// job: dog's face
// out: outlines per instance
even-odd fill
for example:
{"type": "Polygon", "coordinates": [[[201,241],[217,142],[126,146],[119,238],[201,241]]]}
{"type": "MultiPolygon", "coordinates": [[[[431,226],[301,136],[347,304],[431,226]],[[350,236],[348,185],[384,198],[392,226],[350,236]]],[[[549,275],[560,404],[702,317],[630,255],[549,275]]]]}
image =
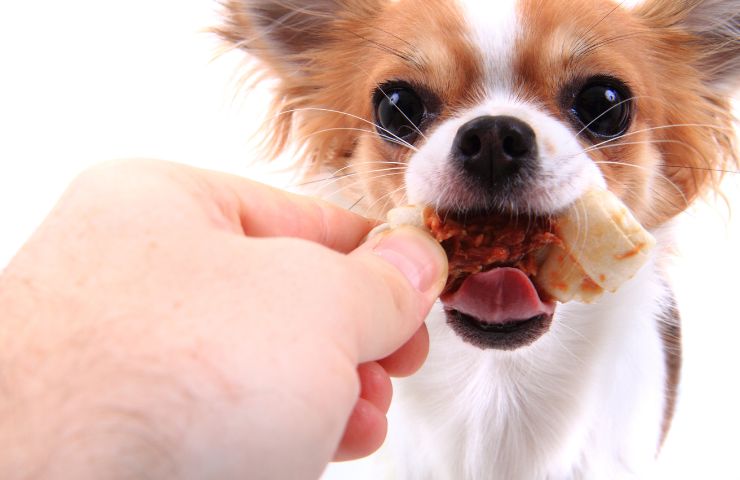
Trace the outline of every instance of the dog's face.
{"type": "MultiPolygon", "coordinates": [[[[642,32],[629,15],[606,2],[577,1],[564,8],[562,2],[502,2],[398,2],[388,8],[383,22],[386,30],[398,25],[384,40],[397,55],[378,55],[373,65],[362,69],[365,91],[373,91],[371,112],[378,134],[374,138],[360,137],[353,160],[390,159],[407,165],[402,188],[399,177],[371,182],[373,197],[397,191],[396,201],[436,205],[441,210],[497,209],[517,213],[551,214],[571,203],[587,186],[608,181],[611,188],[645,211],[654,200],[658,156],[650,140],[659,137],[647,129],[661,120],[635,115],[640,106],[653,113],[670,93],[657,88],[644,55],[634,54],[645,47],[629,38],[642,32]],[[625,48],[592,48],[592,44],[609,44],[617,39],[626,42],[625,48]]],[[[375,171],[378,165],[370,164],[357,167],[375,171]]]]}
{"type": "MultiPolygon", "coordinates": [[[[231,22],[221,31],[226,37],[257,54],[280,80],[278,109],[300,111],[294,124],[297,140],[305,142],[316,160],[359,173],[366,205],[378,216],[395,204],[422,202],[453,210],[494,208],[543,214],[554,212],[574,200],[590,184],[605,182],[651,227],[683,211],[733,153],[727,100],[717,87],[730,85],[738,76],[738,13],[734,1],[648,0],[632,11],[608,0],[507,0],[489,3],[475,0],[316,0],[305,2],[254,0],[232,0],[229,4],[231,22]]],[[[278,130],[284,131],[294,115],[279,115],[278,130]]]]}
{"type": "Polygon", "coordinates": [[[279,82],[275,109],[284,112],[272,126],[277,144],[282,144],[291,132],[313,161],[348,175],[369,215],[380,217],[389,207],[412,203],[429,204],[444,212],[497,210],[516,215],[552,215],[570,204],[590,186],[603,184],[618,195],[647,227],[656,227],[685,209],[694,198],[715,181],[726,163],[734,161],[731,115],[726,95],[736,83],[740,69],[738,34],[740,19],[735,0],[647,0],[631,9],[610,0],[310,0],[230,0],[228,23],[219,33],[258,56],[279,82]]]}

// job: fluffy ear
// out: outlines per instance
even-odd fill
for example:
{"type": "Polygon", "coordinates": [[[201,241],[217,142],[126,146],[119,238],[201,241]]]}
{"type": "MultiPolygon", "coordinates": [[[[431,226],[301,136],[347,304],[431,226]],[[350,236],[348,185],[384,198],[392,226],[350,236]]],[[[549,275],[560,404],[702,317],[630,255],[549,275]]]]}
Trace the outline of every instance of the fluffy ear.
{"type": "Polygon", "coordinates": [[[314,53],[323,49],[335,36],[334,28],[351,9],[348,0],[223,0],[226,12],[224,25],[216,30],[221,36],[233,45],[246,50],[280,73],[299,73],[301,67],[308,63],[314,53]]]}
{"type": "MultiPolygon", "coordinates": [[[[696,56],[693,62],[698,71],[702,73],[705,82],[719,93],[730,94],[740,86],[740,3],[736,0],[648,0],[639,9],[641,14],[653,23],[674,31],[688,34],[690,43],[696,56]]],[[[684,61],[677,57],[676,61],[684,61]]]]}
{"type": "Polygon", "coordinates": [[[655,187],[661,207],[650,210],[665,213],[661,221],[671,217],[685,209],[694,199],[717,190],[726,171],[736,171],[738,163],[731,99],[735,89],[740,87],[740,10],[738,0],[644,0],[634,11],[645,24],[644,37],[650,48],[650,60],[654,67],[649,73],[655,86],[656,107],[651,114],[660,127],[653,132],[655,148],[661,153],[661,176],[656,180],[655,187]]]}
{"type": "Polygon", "coordinates": [[[716,85],[729,90],[736,88],[740,85],[740,3],[736,0],[705,0],[696,5],[690,12],[686,20],[687,27],[698,39],[702,56],[700,60],[700,67],[716,85]]]}
{"type": "Polygon", "coordinates": [[[353,125],[352,116],[363,115],[352,102],[363,97],[346,95],[347,84],[356,68],[356,57],[363,55],[366,31],[385,0],[222,0],[225,11],[223,24],[214,31],[233,46],[245,50],[260,63],[251,65],[244,80],[257,81],[265,77],[275,80],[273,87],[272,111],[264,126],[263,146],[267,157],[278,156],[293,135],[302,144],[301,153],[295,155],[314,164],[330,162],[352,148],[354,138],[349,134],[338,137],[334,132],[339,128],[355,127],[359,130],[362,125],[353,125]],[[347,115],[327,114],[326,110],[347,111],[347,115]]]}

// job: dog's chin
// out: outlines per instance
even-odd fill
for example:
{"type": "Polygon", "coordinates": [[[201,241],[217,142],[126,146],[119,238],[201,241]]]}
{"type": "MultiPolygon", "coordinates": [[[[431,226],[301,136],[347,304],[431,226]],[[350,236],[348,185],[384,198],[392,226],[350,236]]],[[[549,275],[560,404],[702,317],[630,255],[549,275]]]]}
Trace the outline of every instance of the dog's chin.
{"type": "Polygon", "coordinates": [[[453,309],[446,309],[447,323],[462,340],[481,349],[493,349],[511,351],[530,345],[548,332],[553,320],[553,314],[543,314],[528,319],[508,321],[504,323],[494,324],[487,323],[453,309]]]}

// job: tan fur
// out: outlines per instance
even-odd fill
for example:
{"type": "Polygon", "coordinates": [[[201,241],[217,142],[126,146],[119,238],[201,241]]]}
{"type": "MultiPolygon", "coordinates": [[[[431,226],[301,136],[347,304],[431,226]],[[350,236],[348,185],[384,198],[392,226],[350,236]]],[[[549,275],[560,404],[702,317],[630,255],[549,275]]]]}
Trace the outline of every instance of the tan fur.
{"type": "MultiPolygon", "coordinates": [[[[566,121],[561,89],[570,82],[597,74],[609,74],[626,81],[634,93],[637,114],[628,136],[605,144],[591,152],[611,186],[649,228],[660,224],[684,210],[695,198],[717,184],[724,170],[733,169],[737,164],[728,99],[712,90],[709,70],[701,71],[707,56],[717,54],[682,25],[687,13],[699,0],[650,0],[632,14],[610,2],[521,0],[525,34],[517,48],[517,83],[522,97],[545,107],[550,113],[566,121]]],[[[297,52],[275,52],[251,22],[242,0],[227,0],[228,22],[218,30],[225,39],[259,56],[267,73],[279,79],[273,110],[274,118],[266,127],[274,153],[279,153],[290,137],[300,145],[304,160],[336,170],[356,161],[353,173],[361,172],[359,185],[367,205],[383,205],[382,211],[403,200],[401,171],[378,177],[384,161],[404,162],[412,150],[390,146],[376,136],[370,99],[375,88],[387,80],[400,79],[423,86],[438,95],[444,107],[441,116],[453,115],[456,110],[474,103],[482,91],[481,67],[473,48],[467,43],[465,27],[452,2],[440,0],[404,0],[396,3],[379,0],[343,0],[341,10],[323,22],[321,38],[297,52]],[[390,192],[396,192],[385,204],[379,203],[390,192]]],[[[593,147],[584,136],[584,148],[593,147]]]]}
{"type": "Polygon", "coordinates": [[[403,171],[378,172],[379,169],[398,166],[387,162],[405,163],[413,152],[405,148],[395,148],[378,138],[375,128],[371,100],[374,90],[384,82],[397,79],[422,85],[438,96],[445,107],[439,117],[454,115],[455,111],[475,103],[480,93],[480,61],[470,48],[460,14],[446,0],[408,0],[398,4],[375,0],[363,0],[362,14],[356,17],[348,12],[327,24],[325,40],[313,49],[294,55],[304,65],[299,73],[285,71],[285,58],[275,58],[261,45],[262,39],[243,12],[243,1],[232,0],[227,5],[230,21],[217,31],[230,42],[239,44],[259,57],[265,70],[279,80],[273,107],[273,119],[264,127],[269,136],[270,154],[279,155],[290,136],[301,148],[298,160],[333,170],[343,169],[354,158],[356,163],[341,173],[352,177],[351,185],[364,200],[365,214],[381,218],[389,207],[404,202],[403,171]]]}
{"type": "MultiPolygon", "coordinates": [[[[527,21],[524,38],[520,41],[517,72],[519,84],[527,99],[541,104],[553,115],[567,122],[563,101],[557,94],[570,83],[596,75],[609,75],[626,81],[634,96],[636,116],[629,132],[622,138],[605,142],[601,147],[590,151],[590,155],[599,165],[613,191],[621,196],[649,228],[658,225],[678,214],[710,186],[716,186],[723,170],[729,169],[736,164],[735,151],[732,141],[732,122],[728,100],[709,89],[709,82],[697,68],[701,63],[701,53],[691,46],[695,43],[689,33],[675,27],[680,21],[679,10],[666,16],[666,9],[651,1],[634,15],[609,3],[586,0],[569,0],[557,3],[538,0],[525,0],[522,4],[523,14],[527,21]]],[[[580,136],[585,149],[594,146],[588,138],[580,136]]]]}
{"type": "Polygon", "coordinates": [[[216,30],[225,39],[253,53],[262,60],[262,67],[279,81],[273,105],[273,119],[265,128],[270,134],[273,154],[279,153],[286,144],[289,135],[302,146],[303,159],[315,164],[341,169],[360,144],[368,159],[403,161],[410,151],[396,152],[377,139],[370,99],[377,86],[390,79],[402,79],[424,85],[440,95],[448,113],[473,101],[478,67],[477,59],[472,57],[463,37],[462,23],[455,10],[442,0],[408,0],[402,6],[374,0],[348,1],[353,6],[327,23],[325,37],[314,47],[289,55],[277,56],[265,46],[262,34],[252,25],[241,0],[229,0],[226,4],[229,22],[216,30]],[[289,62],[302,65],[299,73],[286,68],[289,62]]]}

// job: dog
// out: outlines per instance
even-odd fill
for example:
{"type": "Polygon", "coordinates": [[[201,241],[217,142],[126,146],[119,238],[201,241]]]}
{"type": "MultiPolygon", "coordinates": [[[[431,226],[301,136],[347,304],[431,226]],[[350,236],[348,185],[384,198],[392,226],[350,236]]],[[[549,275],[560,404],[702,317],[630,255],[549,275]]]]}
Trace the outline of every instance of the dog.
{"type": "MultiPolygon", "coordinates": [[[[671,251],[671,220],[717,186],[723,172],[737,163],[730,98],[740,82],[740,9],[736,0],[642,0],[629,4],[606,0],[225,0],[225,21],[217,32],[234,47],[243,49],[260,61],[259,73],[275,81],[274,115],[265,123],[269,144],[276,155],[290,145],[306,171],[328,170],[357,210],[380,219],[389,208],[409,204],[429,205],[442,212],[496,211],[518,219],[556,215],[594,186],[609,188],[659,241],[647,265],[615,293],[606,294],[593,304],[573,302],[558,305],[548,328],[530,331],[532,319],[512,318],[493,331],[485,321],[455,322],[453,309],[440,304],[427,319],[432,347],[420,373],[396,383],[389,436],[377,460],[361,464],[367,478],[438,479],[582,479],[641,478],[648,474],[669,431],[675,405],[681,365],[680,320],[664,265],[671,251]]],[[[360,469],[344,478],[361,478],[360,469]]]]}

